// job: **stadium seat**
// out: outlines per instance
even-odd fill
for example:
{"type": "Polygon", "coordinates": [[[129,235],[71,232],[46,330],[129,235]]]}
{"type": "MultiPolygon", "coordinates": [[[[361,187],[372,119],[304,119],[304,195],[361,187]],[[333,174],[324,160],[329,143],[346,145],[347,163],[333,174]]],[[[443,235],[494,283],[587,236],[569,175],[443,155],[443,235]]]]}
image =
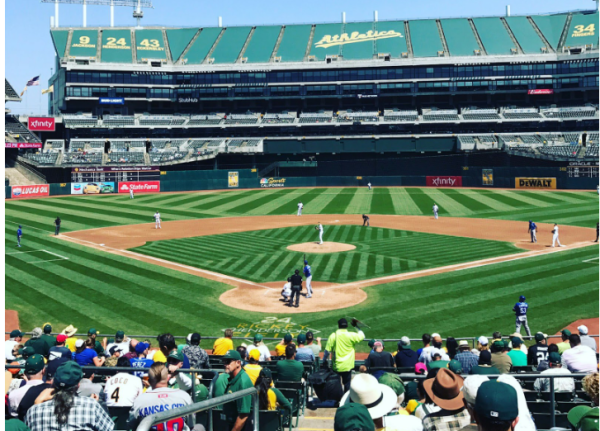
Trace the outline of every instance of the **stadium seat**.
{"type": "MultiPolygon", "coordinates": [[[[537,430],[548,430],[552,428],[551,413],[534,413],[533,417],[537,430]]],[[[567,414],[560,414],[556,413],[555,416],[555,427],[571,429],[570,425],[567,419],[567,414]]]]}
{"type": "Polygon", "coordinates": [[[115,425],[114,428],[116,430],[125,430],[129,429],[128,426],[129,413],[131,409],[130,407],[108,407],[108,413],[115,425]]]}

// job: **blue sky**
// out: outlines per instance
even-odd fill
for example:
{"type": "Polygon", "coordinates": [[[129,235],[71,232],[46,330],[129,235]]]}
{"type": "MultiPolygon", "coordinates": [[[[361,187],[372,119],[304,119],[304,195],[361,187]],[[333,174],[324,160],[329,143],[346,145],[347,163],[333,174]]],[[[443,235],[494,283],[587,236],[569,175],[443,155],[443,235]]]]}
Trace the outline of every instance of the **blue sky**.
{"type": "MultiPolygon", "coordinates": [[[[223,16],[223,25],[247,25],[334,22],[340,21],[342,12],[346,11],[347,21],[364,21],[372,19],[374,10],[378,10],[380,20],[474,16],[504,15],[506,3],[511,4],[512,15],[556,12],[570,10],[596,8],[593,0],[536,0],[501,1],[493,0],[438,0],[434,1],[380,0],[361,1],[357,0],[338,1],[308,0],[297,1],[235,0],[209,2],[198,0],[153,0],[154,9],[146,9],[142,25],[179,26],[217,26],[218,16],[223,16]]],[[[46,96],[41,96],[41,89],[46,88],[54,63],[54,50],[49,33],[50,18],[54,13],[54,5],[42,3],[38,0],[5,0],[5,75],[19,93],[28,80],[37,75],[41,75],[41,86],[29,88],[23,101],[7,105],[13,113],[44,114],[47,110],[46,96]]],[[[82,7],[78,5],[60,5],[60,27],[80,27],[82,23],[82,7]]],[[[88,26],[110,26],[110,19],[108,7],[88,6],[88,26]]],[[[115,26],[135,26],[131,8],[117,7],[115,11],[115,26]]]]}

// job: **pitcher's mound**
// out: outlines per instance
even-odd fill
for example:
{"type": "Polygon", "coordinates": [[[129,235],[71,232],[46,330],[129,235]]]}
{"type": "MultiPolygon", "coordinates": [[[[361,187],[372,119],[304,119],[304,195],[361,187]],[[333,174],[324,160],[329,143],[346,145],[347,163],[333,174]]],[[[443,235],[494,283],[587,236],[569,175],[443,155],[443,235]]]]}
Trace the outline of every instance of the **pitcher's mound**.
{"type": "Polygon", "coordinates": [[[309,253],[331,253],[348,251],[353,250],[356,248],[354,245],[342,243],[332,242],[324,242],[322,245],[317,242],[306,242],[308,243],[295,244],[287,247],[288,250],[309,253]]]}

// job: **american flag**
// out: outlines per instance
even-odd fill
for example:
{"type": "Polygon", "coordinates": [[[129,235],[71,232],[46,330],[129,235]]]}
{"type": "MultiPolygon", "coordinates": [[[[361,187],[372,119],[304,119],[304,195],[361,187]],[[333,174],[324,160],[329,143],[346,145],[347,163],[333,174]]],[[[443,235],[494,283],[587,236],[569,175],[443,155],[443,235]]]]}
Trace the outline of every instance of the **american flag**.
{"type": "Polygon", "coordinates": [[[26,85],[29,86],[38,86],[39,84],[39,80],[40,76],[37,76],[28,81],[26,85]]]}

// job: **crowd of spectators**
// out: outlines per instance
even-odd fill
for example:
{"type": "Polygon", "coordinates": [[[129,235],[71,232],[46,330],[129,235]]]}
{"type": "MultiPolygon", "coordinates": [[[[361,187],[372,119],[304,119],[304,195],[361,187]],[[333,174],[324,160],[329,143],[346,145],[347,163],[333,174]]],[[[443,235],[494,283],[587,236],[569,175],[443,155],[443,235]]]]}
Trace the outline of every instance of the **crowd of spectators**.
{"type": "MultiPolygon", "coordinates": [[[[541,394],[550,391],[550,376],[562,376],[553,380],[554,392],[576,393],[576,382],[571,373],[586,373],[582,386],[592,400],[575,407],[567,417],[574,430],[598,431],[598,364],[595,341],[582,324],[575,335],[566,329],[561,332],[561,342],[548,345],[548,335],[537,332],[534,345],[527,347],[518,332],[504,338],[498,331],[491,338],[479,337],[476,348],[471,348],[468,341],[447,337],[445,343],[439,333],[422,334],[422,348],[414,349],[408,336],[401,337],[393,354],[386,350],[384,340],[372,339],[368,343],[371,349],[362,365],[357,366],[355,346],[366,338],[358,320],[341,318],[336,331],[329,335],[323,353],[320,338],[315,339],[312,332],[285,335],[272,352],[265,344],[261,334],[255,334],[252,344],[235,346],[231,329],[225,330],[224,336],[214,341],[210,354],[200,346],[202,341],[200,333],[189,334],[185,342],[178,346],[172,333],[159,334],[154,348],[151,340],[136,340],[117,330],[114,338],[99,339],[96,328],[90,328],[85,338],[76,337],[77,329],[71,325],[54,337],[50,323],[34,328],[28,340],[24,342],[24,333],[15,328],[5,343],[6,364],[22,366],[7,369],[5,374],[6,428],[10,430],[113,430],[115,425],[108,412],[110,408],[125,408],[129,410],[128,427],[134,429],[147,415],[188,405],[209,398],[208,387],[201,382],[202,376],[188,373],[187,369],[209,370],[216,367],[224,371],[215,374],[213,397],[254,387],[257,391],[260,409],[292,412],[293,406],[278,386],[280,382],[312,387],[307,408],[337,407],[334,430],[454,431],[461,429],[493,431],[534,431],[536,427],[516,371],[520,366],[540,374],[533,384],[533,391],[541,394]],[[89,367],[121,368],[112,372],[95,374],[89,367]],[[314,367],[307,375],[306,364],[314,367]]],[[[252,427],[251,397],[246,397],[223,406],[223,421],[230,430],[241,431],[252,427]]],[[[166,428],[182,430],[195,425],[193,417],[180,417],[167,422],[166,428]]]]}

